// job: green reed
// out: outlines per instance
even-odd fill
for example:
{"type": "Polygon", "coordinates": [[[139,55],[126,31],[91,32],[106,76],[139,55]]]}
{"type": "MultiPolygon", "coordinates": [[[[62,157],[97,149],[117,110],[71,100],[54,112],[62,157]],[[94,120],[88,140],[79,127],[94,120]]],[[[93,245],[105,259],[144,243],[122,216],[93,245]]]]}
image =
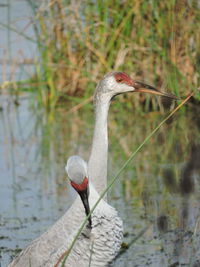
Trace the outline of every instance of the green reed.
{"type": "MultiPolygon", "coordinates": [[[[146,145],[154,134],[160,129],[162,125],[170,119],[186,102],[190,99],[193,94],[192,93],[185,99],[164,119],[150,132],[142,142],[135,150],[135,151],[131,153],[130,157],[126,160],[115,176],[110,180],[107,186],[100,195],[99,199],[96,201],[95,205],[91,208],[90,212],[83,221],[74,238],[69,248],[63,253],[63,257],[60,258],[62,262],[61,266],[64,267],[65,263],[73,248],[78,238],[86,224],[89,217],[94,211],[98,205],[99,203],[111,188],[116,181],[116,180],[120,178],[120,176],[130,163],[135,157],[138,152],[142,149],[144,145],[146,145]]],[[[60,263],[60,260],[57,262],[60,263]]]]}
{"type": "MultiPolygon", "coordinates": [[[[143,80],[160,88],[168,90],[179,96],[187,94],[190,90],[198,87],[199,79],[199,61],[200,41],[197,28],[200,24],[198,2],[194,0],[190,1],[176,0],[162,1],[146,1],[138,0],[126,1],[100,0],[94,1],[88,0],[75,2],[67,0],[51,0],[36,2],[32,0],[26,0],[33,12],[31,22],[35,32],[35,37],[31,38],[24,33],[19,31],[13,26],[0,23],[2,27],[16,32],[29,41],[36,42],[38,49],[38,57],[35,64],[35,75],[31,78],[30,85],[37,92],[38,102],[48,108],[55,107],[61,99],[65,100],[71,96],[77,99],[86,99],[91,96],[98,80],[107,72],[113,70],[125,71],[138,80],[143,80]]],[[[150,105],[157,106],[156,102],[146,96],[139,101],[145,101],[145,106],[148,110],[150,105]]],[[[196,92],[194,96],[196,100],[200,100],[200,93],[196,92]]],[[[132,99],[132,103],[136,106],[136,100],[132,99]]],[[[5,86],[13,87],[11,82],[5,86]]],[[[23,87],[22,81],[18,86],[23,87]]],[[[24,85],[27,86],[27,80],[24,85]]]]}
{"type": "MultiPolygon", "coordinates": [[[[56,0],[48,1],[37,7],[33,0],[27,0],[33,9],[34,15],[33,23],[36,34],[40,59],[38,64],[35,78],[42,103],[46,106],[55,106],[59,100],[72,96],[86,98],[91,95],[96,83],[104,73],[114,69],[128,72],[133,77],[140,80],[144,80],[159,87],[163,87],[177,95],[185,95],[192,88],[196,87],[199,80],[198,70],[199,66],[199,54],[200,42],[198,36],[197,26],[199,22],[199,11],[196,1],[185,2],[181,0],[177,1],[173,0],[163,2],[135,0],[122,2],[110,0],[104,1],[77,1],[75,6],[72,1],[56,0]]],[[[195,98],[200,99],[200,95],[196,93],[195,98]]],[[[147,109],[151,101],[147,101],[147,109]]]]}

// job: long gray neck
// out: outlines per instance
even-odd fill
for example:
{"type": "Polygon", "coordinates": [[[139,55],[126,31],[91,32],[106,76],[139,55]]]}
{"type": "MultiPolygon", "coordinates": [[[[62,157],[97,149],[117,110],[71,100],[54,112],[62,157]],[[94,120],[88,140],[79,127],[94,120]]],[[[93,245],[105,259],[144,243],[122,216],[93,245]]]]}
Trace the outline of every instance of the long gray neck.
{"type": "Polygon", "coordinates": [[[96,100],[95,111],[95,124],[93,140],[92,145],[91,154],[89,160],[88,167],[89,177],[92,181],[98,193],[100,193],[106,188],[107,184],[107,165],[108,143],[108,135],[107,122],[108,112],[110,104],[110,98],[108,97],[102,98],[104,99],[99,98],[96,100]]]}

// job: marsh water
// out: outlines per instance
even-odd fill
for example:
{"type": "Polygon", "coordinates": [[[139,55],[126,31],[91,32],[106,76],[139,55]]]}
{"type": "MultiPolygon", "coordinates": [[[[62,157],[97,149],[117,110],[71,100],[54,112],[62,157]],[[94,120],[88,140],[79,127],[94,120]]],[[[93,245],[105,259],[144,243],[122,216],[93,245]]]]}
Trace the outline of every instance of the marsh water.
{"type": "MultiPolygon", "coordinates": [[[[183,108],[155,134],[130,163],[108,193],[109,203],[117,209],[124,223],[124,241],[121,252],[112,265],[121,267],[144,266],[200,266],[199,234],[200,226],[200,109],[189,103],[187,110],[183,108]]],[[[65,102],[53,112],[49,113],[37,106],[37,100],[34,94],[9,95],[6,89],[1,92],[0,99],[0,266],[6,266],[12,259],[16,255],[35,238],[41,234],[61,216],[70,206],[72,199],[64,169],[68,155],[79,154],[87,160],[90,152],[94,121],[92,104],[85,105],[80,109],[73,112],[69,112],[72,103],[65,102]]],[[[160,107],[157,111],[139,111],[131,106],[127,107],[123,97],[117,97],[111,106],[109,118],[109,155],[108,174],[109,180],[113,177],[130,155],[169,112],[169,108],[160,107]]],[[[33,66],[21,64],[8,64],[12,58],[26,58],[33,57],[37,47],[9,28],[1,30],[1,48],[5,47],[1,56],[1,82],[14,79],[19,80],[30,76],[33,72],[33,66]]],[[[7,0],[1,6],[1,23],[7,23],[32,37],[34,33],[29,24],[30,11],[26,1],[20,0],[13,1],[7,0]]]]}
{"type": "MultiPolygon", "coordinates": [[[[199,258],[198,247],[200,220],[200,156],[199,133],[200,121],[198,108],[190,106],[186,112],[179,112],[158,131],[136,156],[128,166],[109,192],[109,203],[117,209],[124,223],[124,249],[122,254],[117,257],[113,266],[183,266],[198,266],[196,262],[199,258]]],[[[3,94],[0,98],[1,111],[0,116],[0,198],[0,215],[1,266],[6,266],[17,253],[43,232],[59,218],[67,209],[72,201],[64,169],[68,155],[80,154],[87,160],[89,155],[93,129],[93,110],[91,104],[84,106],[79,110],[69,113],[68,102],[53,113],[48,113],[37,107],[35,96],[31,94],[25,94],[19,97],[3,94]]],[[[160,110],[152,112],[139,112],[131,108],[127,109],[121,96],[112,103],[109,119],[109,179],[113,177],[132,152],[167,114],[169,110],[160,110]]]]}

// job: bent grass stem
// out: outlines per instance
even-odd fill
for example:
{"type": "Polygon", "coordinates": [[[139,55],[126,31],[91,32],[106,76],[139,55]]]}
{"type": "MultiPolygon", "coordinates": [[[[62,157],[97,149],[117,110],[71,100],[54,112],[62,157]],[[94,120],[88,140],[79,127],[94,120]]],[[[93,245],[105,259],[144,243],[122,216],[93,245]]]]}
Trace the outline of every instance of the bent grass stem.
{"type": "Polygon", "coordinates": [[[111,188],[114,183],[119,177],[122,173],[124,169],[125,169],[135,156],[149,140],[159,129],[162,125],[178,111],[193,95],[193,93],[190,93],[171,113],[163,120],[159,123],[157,127],[151,132],[137,148],[131,155],[128,159],[123,165],[118,172],[111,180],[107,187],[101,194],[99,198],[95,204],[91,209],[90,213],[86,217],[80,227],[74,239],[69,248],[65,253],[64,251],[65,256],[62,262],[62,265],[60,266],[64,267],[65,263],[77,240],[82,231],[88,220],[88,219],[94,211],[97,206],[101,200],[106,194],[109,189],[111,188]]]}

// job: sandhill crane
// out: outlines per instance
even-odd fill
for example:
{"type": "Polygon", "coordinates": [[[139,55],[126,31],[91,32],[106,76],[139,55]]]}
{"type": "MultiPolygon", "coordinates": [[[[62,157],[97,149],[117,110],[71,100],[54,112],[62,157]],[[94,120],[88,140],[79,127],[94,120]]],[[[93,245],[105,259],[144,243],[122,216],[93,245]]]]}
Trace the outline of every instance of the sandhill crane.
{"type": "MultiPolygon", "coordinates": [[[[111,72],[104,76],[97,86],[94,97],[95,111],[95,125],[91,152],[87,168],[85,162],[79,157],[73,157],[68,160],[67,169],[69,177],[72,181],[72,186],[76,189],[76,185],[82,187],[86,185],[88,177],[91,181],[89,184],[90,190],[89,201],[89,205],[93,206],[95,201],[106,186],[107,184],[107,155],[108,145],[107,122],[108,112],[111,99],[119,94],[130,92],[147,92],[171,98],[175,98],[174,96],[160,91],[149,85],[131,79],[130,76],[122,72],[111,72]]],[[[91,257],[91,266],[106,266],[115,256],[119,250],[122,237],[122,223],[117,214],[116,210],[107,204],[106,200],[102,200],[97,207],[92,216],[92,223],[89,219],[89,227],[86,227],[77,242],[64,266],[82,266],[80,267],[89,266],[90,255],[91,257]]],[[[67,250],[81,224],[85,216],[85,211],[88,213],[89,209],[87,201],[85,203],[85,210],[79,197],[78,196],[70,208],[54,225],[22,251],[19,255],[9,266],[25,267],[29,266],[33,267],[46,266],[55,266],[58,261],[67,250]]]]}

